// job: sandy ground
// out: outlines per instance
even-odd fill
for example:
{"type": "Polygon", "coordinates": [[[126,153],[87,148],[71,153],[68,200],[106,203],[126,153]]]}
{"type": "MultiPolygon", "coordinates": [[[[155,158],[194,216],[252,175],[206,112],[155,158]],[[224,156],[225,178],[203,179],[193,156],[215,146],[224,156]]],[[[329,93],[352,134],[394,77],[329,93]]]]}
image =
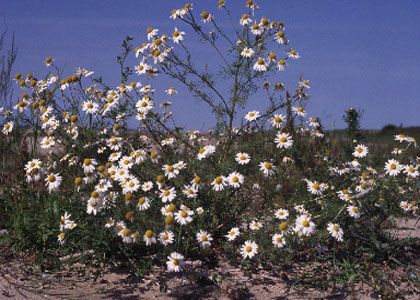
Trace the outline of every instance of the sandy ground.
{"type": "MultiPolygon", "coordinates": [[[[0,299],[174,299],[381,299],[377,293],[369,286],[358,283],[348,287],[340,287],[310,288],[299,284],[304,276],[308,282],[308,274],[315,276],[328,270],[331,266],[325,264],[312,266],[310,270],[306,267],[297,266],[286,272],[275,273],[264,270],[259,270],[257,275],[248,276],[244,274],[242,270],[234,267],[225,262],[216,268],[211,270],[204,269],[197,263],[191,262],[186,271],[181,274],[169,273],[164,270],[157,268],[142,278],[132,277],[123,269],[109,269],[99,278],[95,281],[92,275],[81,275],[82,268],[76,264],[71,267],[52,274],[35,272],[23,262],[11,260],[0,265],[0,299]]],[[[408,270],[404,268],[390,269],[385,266],[384,271],[389,278],[393,289],[403,295],[401,299],[420,299],[420,284],[405,280],[408,270]]],[[[420,238],[420,223],[412,220],[399,220],[397,229],[388,231],[400,238],[404,238],[408,236],[420,238]]],[[[412,266],[418,272],[420,266],[412,266]]]]}

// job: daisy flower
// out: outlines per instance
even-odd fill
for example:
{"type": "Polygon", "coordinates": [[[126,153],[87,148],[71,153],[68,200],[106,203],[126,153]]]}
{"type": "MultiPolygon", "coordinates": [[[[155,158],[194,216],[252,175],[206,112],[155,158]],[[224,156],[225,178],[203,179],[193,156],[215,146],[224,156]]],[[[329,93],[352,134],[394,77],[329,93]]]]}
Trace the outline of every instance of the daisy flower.
{"type": "Polygon", "coordinates": [[[288,218],[289,214],[288,210],[280,208],[281,209],[277,209],[274,214],[276,218],[281,220],[286,219],[288,218]]]}
{"type": "Polygon", "coordinates": [[[327,185],[323,183],[319,183],[318,181],[314,181],[306,180],[307,185],[307,189],[311,194],[319,196],[323,194],[327,187],[327,185]]]}
{"type": "Polygon", "coordinates": [[[141,197],[138,199],[138,203],[136,207],[141,211],[143,211],[147,210],[150,206],[150,201],[148,197],[141,197]]]}
{"type": "Polygon", "coordinates": [[[176,195],[176,192],[174,187],[170,188],[164,188],[160,189],[160,193],[159,196],[161,199],[163,203],[170,202],[171,202],[175,199],[176,195]]]}
{"type": "Polygon", "coordinates": [[[241,17],[240,22],[239,20],[240,25],[245,26],[249,25],[252,21],[248,14],[243,14],[241,17]]]}
{"type": "Polygon", "coordinates": [[[124,228],[126,229],[121,230],[121,235],[120,235],[122,238],[123,242],[128,244],[133,242],[132,231],[128,228],[124,228]]]}
{"type": "Polygon", "coordinates": [[[57,173],[50,173],[46,178],[45,180],[47,189],[50,193],[58,190],[62,180],[62,177],[57,173]]]}
{"type": "Polygon", "coordinates": [[[55,140],[53,136],[46,136],[41,139],[40,144],[42,149],[49,149],[55,145],[55,140]]]}
{"type": "Polygon", "coordinates": [[[327,230],[332,237],[339,241],[343,241],[343,231],[339,225],[335,223],[329,223],[327,227],[327,230]]]}
{"type": "Polygon", "coordinates": [[[151,68],[152,67],[145,62],[146,61],[141,61],[139,64],[134,67],[135,70],[137,75],[139,75],[146,74],[151,68]]]}
{"type": "Polygon", "coordinates": [[[234,240],[240,235],[240,231],[238,227],[235,227],[230,230],[229,231],[225,236],[229,241],[233,241],[234,240]]]}
{"type": "Polygon", "coordinates": [[[300,56],[297,52],[296,50],[292,49],[289,51],[288,52],[288,56],[293,59],[299,59],[300,57],[300,56]]]}
{"type": "Polygon", "coordinates": [[[287,63],[286,64],[286,60],[282,59],[278,61],[277,65],[277,69],[280,71],[284,71],[286,67],[287,63]]]}
{"type": "Polygon", "coordinates": [[[362,158],[366,156],[367,156],[368,152],[368,148],[364,145],[360,144],[356,146],[354,150],[353,155],[354,156],[358,158],[362,158]]]}
{"type": "Polygon", "coordinates": [[[241,56],[245,58],[249,58],[253,57],[254,53],[255,53],[253,49],[251,48],[249,48],[245,47],[241,53],[241,56]]]}
{"type": "Polygon", "coordinates": [[[256,231],[260,230],[263,226],[264,225],[260,222],[255,220],[252,220],[249,225],[249,229],[252,231],[256,231]]]}
{"type": "Polygon", "coordinates": [[[250,161],[250,155],[246,153],[237,153],[235,157],[236,162],[241,165],[244,165],[249,163],[250,161]]]}
{"type": "Polygon", "coordinates": [[[254,121],[260,117],[260,113],[257,111],[251,111],[246,114],[245,119],[249,122],[254,121]]]}
{"type": "Polygon", "coordinates": [[[315,232],[315,225],[313,221],[312,223],[310,216],[306,215],[307,214],[302,214],[296,218],[294,230],[299,236],[308,236],[315,232]]]}
{"type": "Polygon", "coordinates": [[[156,238],[152,230],[148,229],[145,233],[143,237],[143,241],[145,242],[146,246],[151,246],[151,245],[156,243],[156,238]]]}
{"type": "Polygon", "coordinates": [[[251,241],[247,240],[242,246],[240,250],[240,252],[242,256],[244,259],[249,258],[253,258],[258,252],[258,245],[253,241],[251,241]]]}
{"type": "Polygon", "coordinates": [[[149,96],[146,96],[141,99],[137,101],[136,106],[138,112],[141,113],[147,114],[154,106],[154,102],[151,100],[149,96]]]}
{"type": "Polygon", "coordinates": [[[408,165],[404,166],[404,173],[408,175],[407,176],[414,178],[418,177],[419,175],[418,167],[411,165],[408,165]]]}
{"type": "Polygon", "coordinates": [[[193,221],[192,216],[194,213],[194,211],[190,210],[187,206],[183,205],[181,205],[181,210],[175,213],[175,219],[179,224],[184,225],[188,224],[189,223],[193,221]]]}
{"type": "Polygon", "coordinates": [[[163,146],[172,145],[175,141],[175,139],[170,137],[169,138],[165,138],[165,139],[161,141],[161,145],[163,146]]]}
{"type": "Polygon", "coordinates": [[[286,117],[280,114],[276,114],[272,117],[271,122],[271,124],[273,128],[279,129],[281,128],[283,124],[286,119],[286,117]]]}
{"type": "Polygon", "coordinates": [[[172,87],[169,87],[166,91],[165,89],[166,94],[170,96],[174,95],[178,93],[176,89],[175,88],[171,86],[172,87]]]}
{"type": "Polygon", "coordinates": [[[167,230],[162,232],[159,235],[159,241],[162,245],[166,246],[173,243],[174,239],[174,235],[172,231],[167,230]]]}
{"type": "Polygon", "coordinates": [[[192,185],[187,185],[184,187],[183,194],[187,196],[187,198],[196,198],[198,194],[198,190],[192,185]]]}
{"type": "Polygon", "coordinates": [[[224,188],[227,184],[227,179],[223,176],[217,176],[213,181],[211,184],[213,186],[213,190],[216,191],[220,191],[224,190],[224,188]]]}
{"type": "Polygon", "coordinates": [[[203,147],[202,146],[199,150],[199,153],[197,155],[197,160],[202,160],[202,159],[207,157],[215,153],[216,151],[216,147],[212,145],[207,145],[203,147]]]}
{"type": "Polygon", "coordinates": [[[298,106],[296,107],[292,107],[292,111],[296,113],[297,115],[301,117],[305,117],[306,116],[306,112],[302,106],[298,106]]]}
{"type": "Polygon", "coordinates": [[[274,175],[276,168],[271,162],[265,161],[266,162],[261,162],[259,165],[260,169],[266,177],[268,177],[274,175]]]}
{"type": "Polygon", "coordinates": [[[166,177],[169,179],[175,178],[179,173],[179,169],[174,166],[175,165],[164,165],[162,168],[162,169],[164,172],[166,177]]]}
{"type": "Polygon", "coordinates": [[[211,246],[211,242],[213,239],[211,235],[207,232],[203,230],[200,230],[196,235],[197,240],[201,248],[206,248],[211,246]]]}
{"type": "Polygon", "coordinates": [[[205,23],[211,22],[213,19],[212,15],[207,11],[203,11],[201,14],[202,21],[205,23]]]}
{"type": "Polygon", "coordinates": [[[9,122],[8,122],[3,126],[2,133],[5,135],[7,135],[12,132],[14,125],[15,124],[11,121],[9,122]]]}
{"type": "Polygon", "coordinates": [[[82,105],[82,110],[86,112],[88,114],[95,114],[99,109],[99,105],[96,103],[92,101],[84,101],[82,105]]]}
{"type": "Polygon", "coordinates": [[[149,190],[153,189],[153,182],[149,181],[145,182],[144,182],[141,187],[144,192],[151,191],[149,190]]]}
{"type": "Polygon", "coordinates": [[[407,201],[401,201],[400,203],[400,207],[404,212],[408,212],[412,209],[412,205],[407,201]]]}
{"type": "Polygon", "coordinates": [[[255,35],[260,35],[264,32],[264,28],[258,24],[256,23],[255,23],[249,28],[251,29],[251,33],[255,35]]]}
{"type": "Polygon", "coordinates": [[[185,32],[181,31],[179,31],[175,26],[175,29],[173,33],[172,32],[172,36],[173,42],[178,44],[179,43],[184,40],[184,38],[185,32]]]}
{"type": "Polygon", "coordinates": [[[278,31],[275,35],[275,40],[280,44],[287,44],[288,41],[286,37],[284,32],[282,31],[278,31]]]}
{"type": "Polygon", "coordinates": [[[229,185],[235,188],[239,188],[243,183],[244,181],[244,176],[237,172],[233,172],[227,177],[227,181],[229,185]]]}
{"type": "Polygon", "coordinates": [[[349,205],[347,208],[347,211],[349,215],[353,218],[358,219],[360,216],[360,212],[358,207],[353,205],[349,205]]]}
{"type": "Polygon", "coordinates": [[[148,27],[146,31],[147,33],[147,39],[150,40],[158,34],[159,30],[157,29],[151,28],[153,27],[148,27]]]}
{"type": "Polygon", "coordinates": [[[182,271],[185,263],[184,262],[184,256],[176,252],[172,252],[167,258],[168,258],[168,261],[166,262],[168,271],[178,272],[182,271]]]}
{"type": "Polygon", "coordinates": [[[401,166],[399,162],[393,159],[390,159],[386,162],[384,170],[385,169],[387,175],[392,176],[397,176],[400,172],[402,167],[401,166]]]}
{"type": "Polygon", "coordinates": [[[254,70],[258,72],[263,72],[267,71],[268,67],[268,65],[263,58],[258,58],[253,67],[254,70]]]}
{"type": "Polygon", "coordinates": [[[281,132],[277,134],[275,139],[274,141],[276,144],[277,148],[284,149],[282,148],[287,149],[291,148],[293,144],[293,140],[291,136],[287,133],[281,133],[281,132]]]}
{"type": "Polygon", "coordinates": [[[275,246],[275,247],[279,248],[283,248],[285,246],[286,242],[286,241],[283,235],[277,233],[272,236],[272,242],[275,246]]]}

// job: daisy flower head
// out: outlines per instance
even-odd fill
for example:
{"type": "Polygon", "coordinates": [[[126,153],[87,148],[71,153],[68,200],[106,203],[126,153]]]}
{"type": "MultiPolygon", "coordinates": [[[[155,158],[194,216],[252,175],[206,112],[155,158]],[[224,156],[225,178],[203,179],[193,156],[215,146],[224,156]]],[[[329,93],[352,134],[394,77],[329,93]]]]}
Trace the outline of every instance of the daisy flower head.
{"type": "Polygon", "coordinates": [[[14,125],[15,124],[11,121],[10,121],[6,123],[5,123],[3,127],[2,132],[5,135],[7,135],[12,132],[14,125]]]}
{"type": "Polygon", "coordinates": [[[178,44],[179,43],[184,40],[184,38],[185,32],[181,31],[179,31],[175,26],[175,29],[172,34],[172,38],[173,42],[178,44]]]}
{"type": "Polygon", "coordinates": [[[288,51],[288,57],[292,58],[293,59],[299,59],[300,57],[300,56],[296,50],[292,49],[288,51]]]}
{"type": "Polygon", "coordinates": [[[287,44],[288,42],[288,40],[287,39],[284,31],[278,31],[275,35],[275,40],[280,44],[287,44]]]}
{"type": "Polygon", "coordinates": [[[248,48],[246,47],[242,50],[241,55],[241,56],[245,58],[249,58],[254,57],[252,56],[256,53],[255,52],[252,48],[248,48]]]}
{"type": "Polygon", "coordinates": [[[166,177],[169,179],[175,178],[179,173],[179,170],[176,166],[172,165],[168,165],[170,164],[162,166],[162,170],[164,171],[166,177]]]}
{"type": "Polygon", "coordinates": [[[402,168],[400,164],[397,160],[391,159],[390,159],[386,162],[385,166],[384,170],[385,170],[387,175],[392,176],[397,176],[400,172],[402,168]]]}
{"type": "Polygon", "coordinates": [[[404,167],[404,172],[408,177],[417,178],[419,175],[418,167],[416,166],[411,165],[407,165],[405,166],[404,167]]]}
{"type": "Polygon", "coordinates": [[[148,27],[146,30],[147,35],[147,39],[149,40],[153,39],[158,33],[160,31],[157,29],[151,28],[153,27],[148,27]]]}
{"type": "Polygon", "coordinates": [[[146,181],[148,182],[144,182],[141,187],[144,192],[151,191],[149,190],[153,189],[153,182],[151,181],[146,181]]]}
{"type": "Polygon", "coordinates": [[[50,193],[58,190],[62,180],[62,177],[57,173],[49,173],[45,179],[46,185],[47,188],[50,193]]]}
{"type": "Polygon", "coordinates": [[[260,117],[260,113],[257,111],[251,111],[247,113],[245,117],[246,121],[251,122],[256,120],[260,117]]]}
{"type": "Polygon", "coordinates": [[[258,23],[254,23],[250,28],[251,29],[251,33],[258,36],[259,35],[261,35],[264,31],[264,27],[260,26],[258,23]]]}
{"type": "Polygon", "coordinates": [[[198,160],[202,160],[202,159],[207,157],[215,153],[216,151],[216,147],[212,145],[207,145],[205,146],[200,148],[198,154],[197,153],[197,158],[198,160]]]}
{"type": "Polygon", "coordinates": [[[249,25],[252,21],[252,20],[249,16],[248,14],[243,14],[240,19],[239,23],[241,24],[239,25],[245,26],[249,25]]]}
{"type": "Polygon", "coordinates": [[[238,188],[243,184],[244,180],[244,176],[241,174],[237,172],[233,172],[227,177],[227,181],[230,186],[234,188],[238,188]]]}
{"type": "Polygon", "coordinates": [[[253,69],[257,72],[263,72],[267,71],[268,67],[268,65],[264,59],[262,58],[258,58],[253,67],[253,69]]]}
{"type": "Polygon", "coordinates": [[[369,152],[367,147],[364,145],[360,144],[356,146],[354,150],[353,155],[354,156],[358,158],[362,158],[366,156],[367,156],[368,152],[369,152]]]}
{"type": "Polygon", "coordinates": [[[273,243],[275,247],[279,248],[283,248],[285,246],[286,242],[285,238],[284,238],[283,234],[279,234],[277,233],[272,236],[272,243],[273,243]]]}
{"type": "Polygon", "coordinates": [[[146,96],[141,99],[137,101],[136,106],[138,112],[141,113],[147,114],[154,106],[154,102],[151,100],[149,96],[146,96]]]}
{"type": "Polygon", "coordinates": [[[415,139],[410,137],[406,135],[401,133],[402,134],[398,134],[394,136],[395,140],[401,142],[399,143],[406,142],[414,142],[415,140],[415,139]]]}
{"type": "Polygon", "coordinates": [[[213,16],[207,11],[203,11],[201,14],[201,18],[202,18],[201,20],[205,23],[211,22],[213,20],[213,16]]]}
{"type": "Polygon", "coordinates": [[[358,207],[353,205],[350,205],[347,207],[347,211],[350,216],[355,219],[358,219],[360,216],[360,211],[358,207]]]}
{"type": "Polygon", "coordinates": [[[291,136],[287,133],[285,133],[279,132],[276,136],[275,140],[273,141],[276,143],[276,147],[282,149],[287,149],[291,148],[293,144],[293,140],[291,136]]]}
{"type": "Polygon", "coordinates": [[[92,101],[84,101],[82,105],[82,110],[86,112],[88,114],[93,114],[97,113],[99,109],[99,105],[96,103],[92,101]]]}
{"type": "Polygon", "coordinates": [[[229,241],[233,241],[234,240],[240,235],[240,231],[238,227],[235,227],[230,230],[229,231],[225,236],[229,241]]]}
{"type": "Polygon", "coordinates": [[[264,176],[268,177],[274,175],[276,169],[276,165],[275,167],[272,162],[266,161],[259,163],[260,171],[262,171],[264,175],[264,176]]]}
{"type": "Polygon", "coordinates": [[[275,114],[271,119],[271,124],[273,128],[280,129],[282,126],[286,119],[286,117],[280,114],[275,114]]]}
{"type": "Polygon", "coordinates": [[[327,188],[328,187],[327,185],[323,183],[319,183],[318,181],[314,181],[306,180],[307,185],[307,189],[311,194],[319,196],[323,194],[323,193],[327,188]]]}
{"type": "Polygon", "coordinates": [[[240,252],[242,256],[244,259],[249,258],[253,259],[252,258],[258,253],[258,245],[253,241],[247,240],[242,246],[240,250],[240,252]]]}
{"type": "Polygon", "coordinates": [[[150,201],[148,197],[140,197],[138,200],[137,209],[141,211],[143,211],[147,210],[150,206],[150,201]]]}
{"type": "Polygon", "coordinates": [[[330,235],[338,241],[343,241],[343,231],[341,227],[338,224],[334,223],[329,223],[327,227],[327,231],[328,231],[330,235]]]}
{"type": "Polygon", "coordinates": [[[213,181],[211,184],[213,186],[213,190],[216,191],[220,191],[224,190],[224,189],[227,184],[227,178],[226,178],[223,176],[217,176],[213,181]]]}
{"type": "Polygon", "coordinates": [[[289,215],[289,214],[288,210],[280,208],[281,209],[277,209],[274,214],[277,219],[282,220],[287,219],[289,215]]]}
{"type": "Polygon", "coordinates": [[[173,252],[167,257],[168,261],[166,262],[168,271],[177,272],[181,272],[183,269],[185,263],[184,261],[184,257],[183,255],[176,252],[173,252]]]}
{"type": "Polygon", "coordinates": [[[249,154],[240,152],[236,154],[235,159],[236,162],[241,165],[245,165],[249,163],[251,159],[249,154]]]}
{"type": "Polygon", "coordinates": [[[181,205],[181,209],[177,212],[175,214],[175,220],[181,225],[185,225],[193,221],[192,216],[193,214],[194,216],[194,211],[190,210],[187,206],[183,205],[181,205]]]}
{"type": "Polygon", "coordinates": [[[160,193],[159,196],[161,199],[163,203],[170,202],[171,202],[175,199],[176,195],[176,192],[174,187],[170,187],[172,188],[164,188],[160,189],[160,193]]]}
{"type": "Polygon", "coordinates": [[[277,69],[280,71],[284,71],[286,67],[287,63],[286,64],[286,60],[282,59],[280,59],[277,64],[277,69]]]}
{"type": "Polygon", "coordinates": [[[413,207],[412,204],[407,201],[401,201],[400,204],[400,208],[405,212],[407,212],[411,211],[413,207]]]}
{"type": "Polygon", "coordinates": [[[203,230],[200,230],[196,235],[197,241],[202,248],[207,248],[211,246],[211,243],[213,239],[211,235],[207,232],[203,230]]]}
{"type": "Polygon", "coordinates": [[[192,185],[188,185],[184,186],[183,194],[186,195],[187,198],[196,198],[198,195],[198,190],[192,185]]]}
{"type": "Polygon", "coordinates": [[[292,111],[297,114],[297,115],[301,117],[305,117],[307,113],[306,112],[302,106],[298,106],[296,107],[292,107],[292,111]]]}
{"type": "Polygon", "coordinates": [[[256,231],[260,230],[263,226],[264,225],[260,222],[255,220],[252,220],[249,225],[249,229],[252,231],[256,231]]]}
{"type": "Polygon", "coordinates": [[[302,214],[296,218],[294,230],[299,236],[308,236],[314,233],[315,229],[315,224],[311,220],[310,216],[306,215],[307,214],[302,214]]]}
{"type": "Polygon", "coordinates": [[[152,230],[148,229],[145,233],[143,237],[143,241],[145,242],[146,246],[151,246],[151,245],[156,243],[156,238],[152,230]]]}
{"type": "Polygon", "coordinates": [[[174,235],[172,231],[167,230],[162,232],[159,235],[159,241],[162,245],[166,246],[173,243],[174,239],[174,235]]]}

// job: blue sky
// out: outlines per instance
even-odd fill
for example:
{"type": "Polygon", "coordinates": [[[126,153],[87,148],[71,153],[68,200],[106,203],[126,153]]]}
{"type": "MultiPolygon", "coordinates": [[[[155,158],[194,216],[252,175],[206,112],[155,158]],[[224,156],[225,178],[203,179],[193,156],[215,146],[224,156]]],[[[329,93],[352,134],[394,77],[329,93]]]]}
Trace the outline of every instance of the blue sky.
{"type": "MultiPolygon", "coordinates": [[[[312,116],[319,116],[327,128],[342,128],[344,124],[341,118],[345,109],[352,107],[364,109],[363,127],[368,128],[380,128],[387,123],[409,126],[420,125],[420,96],[417,90],[420,84],[420,1],[372,0],[368,1],[322,0],[315,1],[260,0],[260,14],[283,21],[292,46],[298,50],[302,58],[290,66],[286,80],[292,89],[300,76],[310,80],[312,87],[310,91],[311,98],[308,110],[312,116]]],[[[94,70],[97,74],[103,74],[106,81],[116,84],[118,80],[118,67],[115,62],[122,39],[127,35],[132,35],[138,43],[143,40],[145,29],[150,25],[170,33],[175,26],[183,27],[169,19],[169,13],[172,8],[180,7],[185,1],[170,0],[102,1],[93,0],[53,1],[0,0],[0,27],[7,25],[10,30],[15,32],[19,53],[16,70],[23,73],[31,71],[37,74],[46,74],[42,62],[46,56],[52,56],[70,72],[79,66],[94,70]]],[[[179,122],[188,128],[204,129],[212,125],[213,121],[206,109],[181,90],[177,97],[173,99],[175,113],[179,122]]],[[[217,0],[192,1],[199,12],[205,7],[217,17],[217,0]]],[[[228,6],[238,14],[243,11],[245,0],[227,0],[228,6]]],[[[259,109],[259,99],[251,99],[248,109],[259,109]]],[[[200,58],[204,64],[209,56],[204,49],[200,58]]],[[[193,44],[194,49],[200,50],[199,44],[193,44]]]]}

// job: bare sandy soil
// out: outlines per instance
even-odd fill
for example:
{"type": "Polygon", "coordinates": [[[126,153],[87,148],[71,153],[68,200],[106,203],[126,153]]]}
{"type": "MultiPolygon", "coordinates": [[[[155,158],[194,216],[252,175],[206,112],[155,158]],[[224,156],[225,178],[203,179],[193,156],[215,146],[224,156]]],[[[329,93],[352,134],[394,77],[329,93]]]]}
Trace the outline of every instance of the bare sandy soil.
{"type": "MultiPolygon", "coordinates": [[[[338,286],[327,286],[323,287],[318,283],[316,288],[309,285],[311,278],[319,278],[321,274],[328,274],[331,265],[323,264],[309,266],[295,266],[286,272],[272,272],[264,270],[259,270],[257,275],[247,275],[240,269],[223,262],[217,267],[211,270],[203,268],[197,262],[191,262],[182,274],[169,273],[162,269],[156,267],[147,275],[141,278],[133,277],[125,270],[120,268],[109,269],[95,281],[92,274],[82,274],[83,267],[76,264],[52,274],[47,273],[35,272],[23,260],[13,259],[0,265],[0,299],[381,299],[379,295],[370,285],[358,283],[346,287],[338,286]]],[[[385,262],[382,270],[387,277],[390,284],[389,288],[401,295],[401,299],[420,299],[420,283],[407,280],[407,274],[414,272],[420,276],[418,263],[409,268],[404,267],[390,268],[385,262]]],[[[411,219],[398,221],[398,229],[388,231],[400,238],[411,237],[420,238],[420,222],[411,219]]]]}

